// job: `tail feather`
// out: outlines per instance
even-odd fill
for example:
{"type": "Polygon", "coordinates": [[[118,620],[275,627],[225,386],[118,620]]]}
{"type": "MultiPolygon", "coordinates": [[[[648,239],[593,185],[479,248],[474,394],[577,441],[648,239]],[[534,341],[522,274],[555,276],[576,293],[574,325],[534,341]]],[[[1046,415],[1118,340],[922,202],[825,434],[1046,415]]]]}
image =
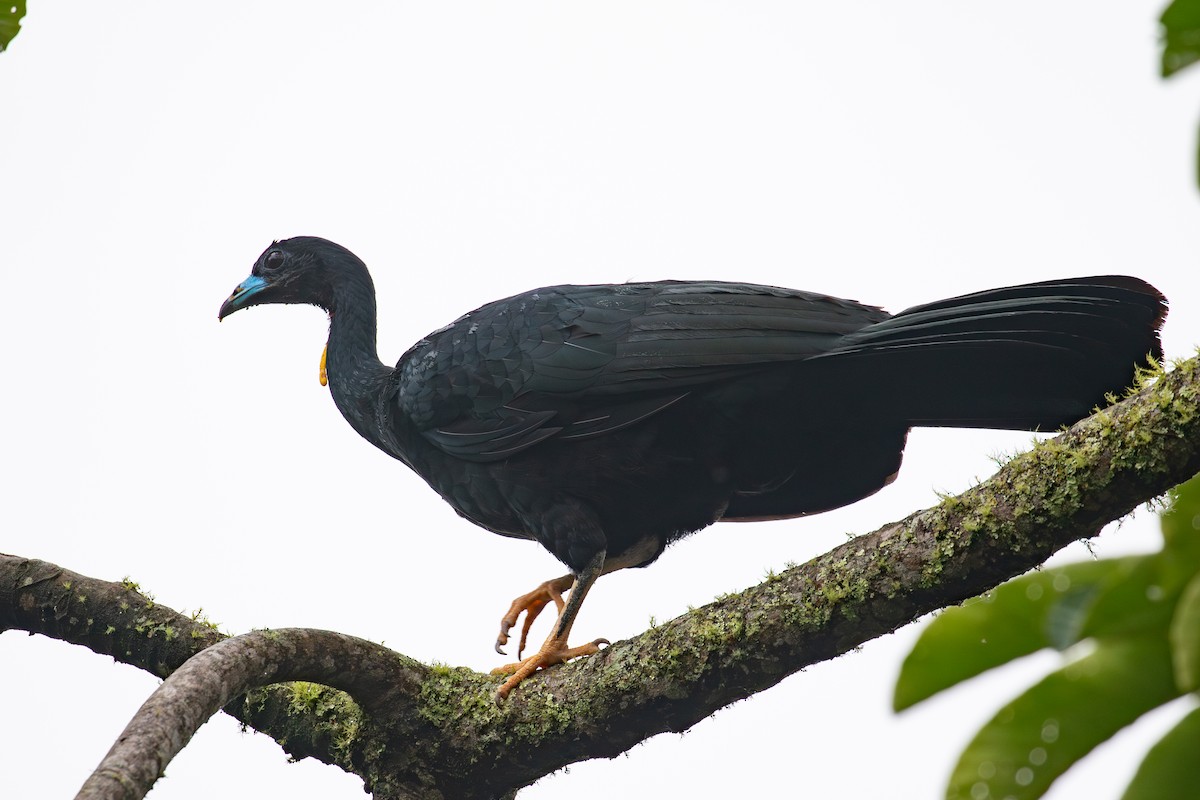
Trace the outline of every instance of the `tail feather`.
{"type": "Polygon", "coordinates": [[[1100,276],[1038,283],[981,292],[915,307],[849,335],[824,357],[836,374],[870,376],[872,390],[888,391],[888,408],[912,425],[1028,429],[1052,429],[1085,416],[1096,406],[1106,405],[1106,395],[1131,385],[1137,366],[1162,357],[1158,331],[1166,313],[1166,299],[1148,283],[1124,276],[1100,276]]]}

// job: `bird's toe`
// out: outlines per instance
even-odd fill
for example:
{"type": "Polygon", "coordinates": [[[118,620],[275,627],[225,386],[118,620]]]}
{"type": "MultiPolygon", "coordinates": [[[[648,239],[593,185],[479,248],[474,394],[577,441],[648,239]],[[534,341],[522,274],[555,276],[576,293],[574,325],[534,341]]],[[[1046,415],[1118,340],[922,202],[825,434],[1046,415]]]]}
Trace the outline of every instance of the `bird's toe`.
{"type": "Polygon", "coordinates": [[[610,645],[609,640],[602,638],[574,647],[567,647],[566,642],[551,636],[536,653],[525,659],[493,669],[490,674],[498,676],[509,675],[508,679],[498,688],[495,697],[498,703],[503,701],[516,686],[539,669],[559,664],[578,657],[592,655],[600,652],[602,646],[610,645]]]}

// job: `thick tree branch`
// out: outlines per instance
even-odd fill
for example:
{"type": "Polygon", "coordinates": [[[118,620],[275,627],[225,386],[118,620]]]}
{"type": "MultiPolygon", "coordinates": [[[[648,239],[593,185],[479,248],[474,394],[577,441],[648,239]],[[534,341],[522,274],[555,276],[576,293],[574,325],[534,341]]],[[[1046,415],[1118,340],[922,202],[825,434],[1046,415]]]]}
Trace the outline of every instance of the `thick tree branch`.
{"type": "MultiPolygon", "coordinates": [[[[1193,358],[1120,404],[1099,413],[1009,463],[981,486],[846,544],[748,590],[696,610],[594,656],[532,677],[498,708],[491,699],[497,681],[469,670],[422,666],[396,654],[410,678],[385,696],[354,687],[362,711],[336,693],[298,692],[295,688],[258,691],[225,709],[285,743],[290,752],[335,763],[362,776],[378,797],[496,797],[576,760],[615,755],[658,732],[684,729],[725,705],[770,686],[803,667],[840,654],[929,612],[976,594],[1038,564],[1071,541],[1095,534],[1101,527],[1200,471],[1200,367],[1193,358]]],[[[178,667],[187,652],[199,652],[216,635],[157,606],[140,615],[141,634],[120,628],[135,618],[106,606],[122,602],[120,589],[39,562],[0,557],[0,628],[20,628],[74,641],[163,675],[178,667]],[[75,595],[88,592],[86,617],[75,595]]]]}
{"type": "Polygon", "coordinates": [[[311,681],[378,701],[393,693],[411,696],[420,692],[419,671],[405,669],[404,661],[382,646],[339,633],[307,629],[285,629],[250,633],[220,641],[189,659],[162,684],[142,706],[77,795],[77,800],[140,800],[164,772],[168,763],[187,743],[202,724],[234,698],[255,688],[285,681],[311,681]]]}

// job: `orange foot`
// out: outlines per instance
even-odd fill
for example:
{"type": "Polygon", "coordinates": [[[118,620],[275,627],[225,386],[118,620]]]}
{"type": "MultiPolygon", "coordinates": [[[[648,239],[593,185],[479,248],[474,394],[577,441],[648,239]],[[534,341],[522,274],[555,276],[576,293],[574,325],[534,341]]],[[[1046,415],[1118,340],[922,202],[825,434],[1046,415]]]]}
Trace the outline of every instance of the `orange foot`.
{"type": "Polygon", "coordinates": [[[591,655],[600,651],[600,645],[611,644],[608,640],[601,638],[580,646],[571,648],[567,647],[566,637],[552,634],[535,654],[518,662],[506,665],[492,670],[493,675],[511,675],[496,692],[496,702],[504,701],[513,688],[538,669],[562,663],[579,656],[591,655]]]}
{"type": "Polygon", "coordinates": [[[601,550],[594,554],[583,569],[576,575],[568,575],[544,583],[532,592],[516,599],[503,619],[496,649],[501,653],[500,646],[507,642],[509,632],[523,610],[527,614],[520,641],[518,659],[525,645],[527,634],[533,620],[549,602],[554,601],[559,612],[550,636],[535,655],[495,670],[492,674],[511,674],[496,693],[496,701],[501,703],[519,683],[538,669],[561,663],[578,656],[594,654],[599,651],[601,644],[608,644],[608,640],[600,639],[579,647],[569,648],[567,642],[573,623],[590,588],[603,571],[605,551],[601,550]],[[568,589],[570,593],[564,603],[562,592],[568,589]]]}
{"type": "Polygon", "coordinates": [[[509,634],[523,611],[526,615],[518,646],[518,660],[521,658],[527,642],[527,636],[534,621],[549,602],[554,602],[559,613],[563,611],[564,603],[561,595],[570,589],[574,581],[574,575],[568,574],[559,578],[545,581],[532,591],[515,599],[500,623],[500,631],[495,644],[495,651],[502,655],[506,654],[502,648],[509,641],[509,634]]]}

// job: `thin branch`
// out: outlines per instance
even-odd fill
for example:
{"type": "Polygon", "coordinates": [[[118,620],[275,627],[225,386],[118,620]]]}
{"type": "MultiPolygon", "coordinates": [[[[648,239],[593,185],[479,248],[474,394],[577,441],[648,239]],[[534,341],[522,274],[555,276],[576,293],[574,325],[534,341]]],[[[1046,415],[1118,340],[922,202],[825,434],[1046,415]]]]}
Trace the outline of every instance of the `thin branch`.
{"type": "Polygon", "coordinates": [[[0,554],[0,632],[9,629],[23,630],[80,645],[124,663],[136,666],[160,677],[166,677],[197,652],[226,637],[201,619],[190,618],[156,602],[131,581],[111,582],[94,579],[54,564],[36,559],[0,554]]]}
{"type": "MultiPolygon", "coordinates": [[[[1120,404],[1099,413],[1012,461],[980,486],[846,544],[814,560],[589,657],[530,677],[500,708],[491,701],[497,680],[465,669],[422,666],[400,656],[413,682],[362,703],[361,714],[348,713],[331,695],[305,705],[286,689],[257,690],[225,710],[281,740],[294,755],[318,757],[362,776],[377,797],[496,797],[575,761],[615,755],[658,732],[682,730],[729,703],[767,688],[807,665],[838,655],[929,612],[972,596],[1034,566],[1069,542],[1095,534],[1101,527],[1200,471],[1200,365],[1192,358],[1120,404]]],[[[58,567],[0,557],[0,626],[48,633],[110,654],[120,648],[82,622],[59,577],[22,584],[13,575],[53,573],[58,567]]],[[[164,644],[131,654],[128,660],[154,672],[176,668],[174,649],[164,644]]],[[[184,629],[185,617],[159,623],[184,629]]],[[[120,629],[111,635],[124,644],[131,640],[120,629]]],[[[190,646],[197,651],[206,643],[203,635],[190,646]]]]}

